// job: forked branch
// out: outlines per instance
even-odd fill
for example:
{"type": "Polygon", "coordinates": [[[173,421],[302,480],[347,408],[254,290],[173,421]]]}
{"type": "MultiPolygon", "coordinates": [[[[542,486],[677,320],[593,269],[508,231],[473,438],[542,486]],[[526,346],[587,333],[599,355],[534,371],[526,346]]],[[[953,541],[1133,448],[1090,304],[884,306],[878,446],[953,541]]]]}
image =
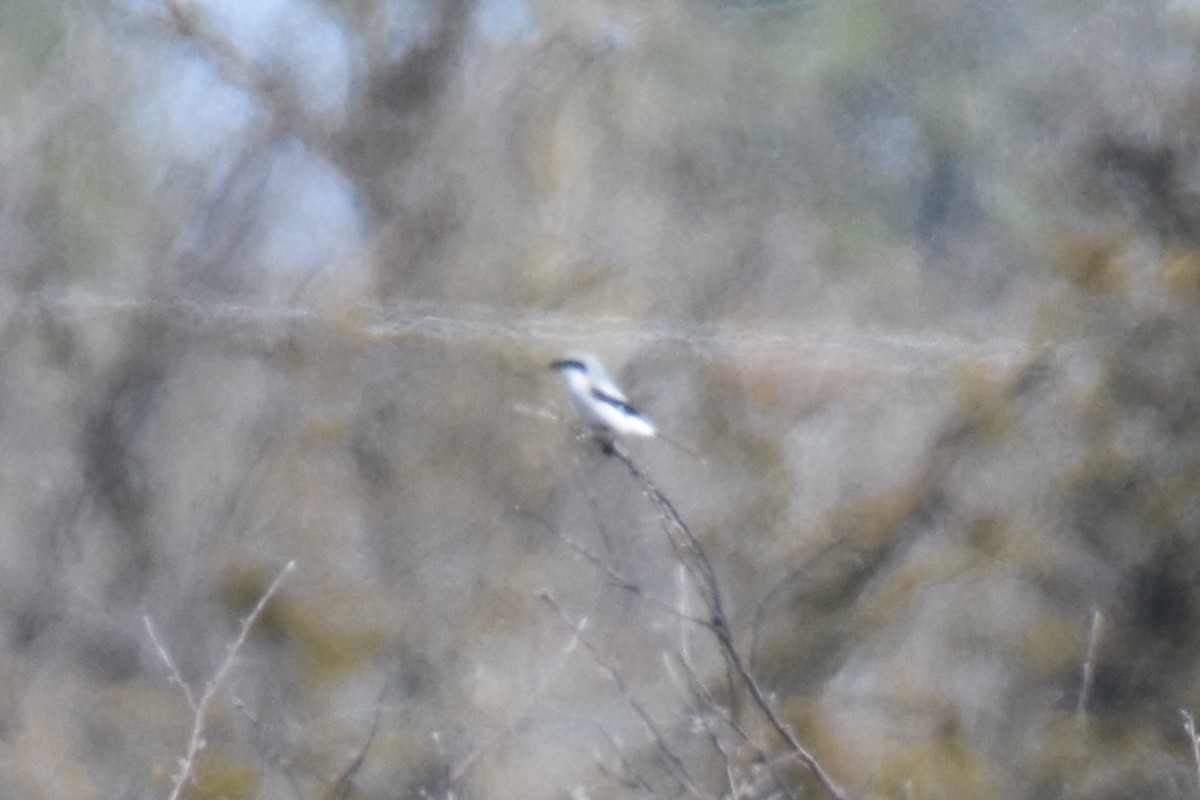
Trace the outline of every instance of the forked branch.
{"type": "Polygon", "coordinates": [[[736,647],[733,632],[724,610],[724,600],[715,571],[700,541],[696,538],[671,501],[622,449],[613,444],[606,449],[609,454],[621,461],[656,508],[673,549],[692,577],[710,613],[704,627],[711,631],[723,656],[746,688],[753,703],[773,730],[787,743],[796,759],[808,770],[829,796],[838,800],[846,800],[846,793],[807,748],[803,746],[777,712],[736,647]]]}
{"type": "Polygon", "coordinates": [[[172,657],[155,632],[150,616],[144,616],[143,621],[152,642],[171,674],[172,681],[180,685],[194,714],[191,732],[185,753],[173,778],[173,787],[168,800],[178,800],[186,786],[193,778],[197,758],[205,746],[204,731],[211,706],[229,676],[238,653],[248,637],[249,632],[285,578],[295,567],[295,561],[289,561],[270,584],[251,611],[243,620],[237,637],[229,647],[225,658],[205,687],[204,691],[197,702],[194,694],[184,681],[172,657]]]}

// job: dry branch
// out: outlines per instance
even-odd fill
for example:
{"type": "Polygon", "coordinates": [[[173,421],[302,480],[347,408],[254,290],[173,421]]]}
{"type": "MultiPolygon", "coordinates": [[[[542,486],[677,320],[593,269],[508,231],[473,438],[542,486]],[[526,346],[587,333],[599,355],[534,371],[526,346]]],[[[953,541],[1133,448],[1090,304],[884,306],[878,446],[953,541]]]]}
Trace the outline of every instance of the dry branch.
{"type": "Polygon", "coordinates": [[[1081,682],[1076,711],[1080,720],[1084,720],[1094,681],[1094,676],[1096,653],[1103,626],[1103,616],[1099,609],[1093,610],[1084,660],[1081,672],[1081,682]]]}
{"type": "Polygon", "coordinates": [[[664,759],[670,773],[691,796],[698,798],[709,798],[709,794],[703,790],[678,755],[672,750],[663,733],[645,707],[633,694],[617,666],[604,656],[582,632],[587,621],[574,621],[547,590],[539,595],[557,614],[573,633],[576,641],[605,675],[611,681],[640,722],[664,759]]]}
{"type": "Polygon", "coordinates": [[[260,598],[254,608],[243,620],[237,637],[229,647],[226,657],[207,684],[198,702],[194,700],[194,695],[183,679],[169,652],[155,634],[153,625],[148,615],[143,619],[149,636],[157,651],[171,673],[171,681],[180,685],[194,713],[192,727],[186,751],[175,774],[169,800],[177,800],[194,774],[196,759],[206,744],[203,734],[210,708],[229,675],[238,653],[248,637],[249,632],[284,579],[295,568],[295,561],[289,561],[278,574],[260,598]]]}
{"type": "Polygon", "coordinates": [[[633,460],[615,444],[610,444],[605,451],[623,463],[659,512],[663,527],[677,556],[695,582],[711,616],[703,625],[714,635],[721,652],[734,673],[747,690],[755,706],[770,726],[789,746],[794,756],[810,773],[831,798],[846,800],[846,793],[808,749],[804,747],[778,713],[737,649],[733,632],[725,613],[723,595],[714,569],[700,541],[696,538],[671,501],[633,460]]]}
{"type": "Polygon", "coordinates": [[[1181,709],[1180,712],[1183,719],[1184,728],[1189,738],[1192,750],[1194,762],[1197,770],[1197,796],[1200,797],[1200,736],[1198,736],[1193,717],[1188,711],[1181,709]]]}

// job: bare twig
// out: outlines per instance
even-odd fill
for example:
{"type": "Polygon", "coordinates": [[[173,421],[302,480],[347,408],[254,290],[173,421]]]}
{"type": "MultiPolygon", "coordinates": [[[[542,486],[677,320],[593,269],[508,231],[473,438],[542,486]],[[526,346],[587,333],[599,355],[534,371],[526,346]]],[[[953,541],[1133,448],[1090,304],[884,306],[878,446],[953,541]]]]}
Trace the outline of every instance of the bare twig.
{"type": "Polygon", "coordinates": [[[194,713],[192,728],[185,754],[173,779],[173,786],[168,800],[177,800],[194,774],[196,759],[206,744],[203,734],[210,708],[230,673],[239,651],[247,639],[249,632],[284,579],[295,568],[295,561],[289,561],[270,584],[250,613],[243,619],[238,636],[228,648],[227,655],[212,678],[208,681],[198,703],[194,699],[194,695],[182,679],[173,659],[156,635],[149,617],[144,619],[148,633],[158,652],[172,674],[172,682],[179,683],[194,713]]]}
{"type": "Polygon", "coordinates": [[[716,574],[702,546],[685,523],[673,503],[615,442],[606,447],[606,452],[621,461],[640,484],[644,492],[658,510],[670,543],[680,561],[701,589],[701,596],[708,605],[710,614],[714,619],[723,616],[722,600],[716,574]]]}
{"type": "Polygon", "coordinates": [[[332,800],[346,800],[353,787],[353,780],[365,762],[368,751],[377,735],[379,724],[384,706],[384,702],[391,687],[393,679],[389,676],[379,694],[370,730],[362,746],[356,756],[338,778],[328,796],[332,800]]]}
{"type": "Polygon", "coordinates": [[[628,593],[657,608],[668,616],[682,622],[703,627],[709,626],[707,620],[692,616],[666,601],[645,592],[639,585],[624,577],[600,557],[566,535],[555,531],[561,541],[609,579],[611,586],[628,593]]]}
{"type": "Polygon", "coordinates": [[[464,757],[453,764],[447,772],[447,784],[451,789],[461,782],[471,769],[482,757],[486,749],[499,740],[501,734],[495,734],[484,742],[476,746],[464,757]]]}
{"type": "MultiPolygon", "coordinates": [[[[682,622],[704,627],[708,625],[707,621],[693,616],[664,600],[648,593],[632,579],[622,573],[602,556],[551,524],[537,517],[527,517],[542,527],[561,541],[578,556],[593,567],[608,580],[610,585],[656,607],[665,614],[682,622]]],[[[603,522],[598,517],[597,524],[602,526],[603,522]]]]}
{"type": "Polygon", "coordinates": [[[847,795],[825,770],[815,757],[802,745],[788,726],[784,723],[747,667],[733,644],[731,630],[725,625],[715,632],[727,656],[750,693],[753,700],[773,729],[786,740],[796,757],[810,772],[826,792],[837,800],[846,800],[847,795]]]}
{"type": "Polygon", "coordinates": [[[197,710],[197,704],[190,687],[183,678],[171,655],[157,635],[150,617],[147,613],[143,618],[144,626],[151,641],[154,645],[160,657],[166,665],[170,673],[170,680],[179,686],[184,694],[189,706],[194,714],[197,710]]]}
{"type": "Polygon", "coordinates": [[[1087,645],[1081,675],[1081,682],[1076,711],[1080,721],[1085,718],[1088,704],[1094,683],[1094,668],[1097,649],[1103,626],[1103,615],[1099,609],[1094,609],[1092,614],[1087,645]]]}
{"type": "MultiPolygon", "coordinates": [[[[691,587],[687,579],[687,569],[682,565],[678,565],[676,571],[677,605],[679,615],[687,620],[694,617],[691,587]]],[[[679,642],[678,649],[680,659],[690,670],[694,657],[691,638],[695,630],[693,626],[687,625],[685,621],[681,621],[678,627],[679,642]]]]}
{"type": "Polygon", "coordinates": [[[445,797],[450,798],[460,796],[459,786],[467,777],[475,765],[499,742],[519,729],[522,723],[529,718],[532,709],[544,695],[554,679],[579,643],[577,639],[572,639],[563,649],[561,655],[542,670],[542,674],[534,687],[522,697],[520,703],[516,705],[501,728],[474,745],[466,755],[451,761],[447,752],[441,747],[440,736],[434,734],[434,741],[438,743],[439,749],[448,761],[445,774],[445,797]]]}
{"type": "Polygon", "coordinates": [[[576,641],[613,684],[639,720],[664,759],[671,774],[689,794],[697,798],[710,798],[691,775],[679,756],[670,748],[665,736],[646,709],[631,692],[619,669],[600,652],[582,632],[583,624],[573,620],[548,591],[542,591],[539,596],[554,610],[573,633],[576,641]]]}
{"type": "Polygon", "coordinates": [[[736,776],[733,761],[727,749],[718,732],[708,720],[703,720],[702,724],[712,746],[722,757],[726,787],[725,797],[735,798],[739,796],[738,786],[740,782],[736,776]]]}
{"type": "Polygon", "coordinates": [[[647,797],[652,797],[656,794],[649,782],[636,771],[629,762],[619,741],[606,729],[602,726],[597,726],[600,734],[606,741],[612,750],[623,775],[616,774],[603,763],[598,761],[597,766],[601,773],[626,789],[640,790],[647,797]]]}
{"type": "Polygon", "coordinates": [[[641,587],[632,580],[624,576],[605,560],[582,544],[576,541],[566,534],[554,528],[554,532],[562,542],[579,556],[605,575],[612,585],[625,591],[638,596],[642,595],[641,587]]]}
{"type": "Polygon", "coordinates": [[[1189,738],[1192,749],[1194,762],[1197,769],[1197,785],[1198,797],[1200,797],[1200,736],[1198,736],[1193,717],[1188,711],[1181,709],[1180,712],[1183,719],[1185,731],[1189,738]]]}
{"type": "MultiPolygon", "coordinates": [[[[754,704],[777,734],[786,741],[793,754],[832,798],[843,800],[848,796],[809,750],[803,746],[775,709],[737,649],[733,632],[725,613],[722,592],[714,569],[702,545],[684,521],[672,502],[632,460],[629,455],[614,444],[606,449],[625,466],[660,513],[664,529],[678,557],[695,581],[711,616],[705,627],[712,632],[729,667],[746,688],[754,704]]],[[[731,692],[731,700],[737,694],[731,692]]]]}
{"type": "MultiPolygon", "coordinates": [[[[760,744],[756,742],[731,714],[727,709],[723,708],[686,661],[679,659],[679,665],[687,679],[687,688],[697,701],[714,714],[753,752],[758,760],[765,765],[783,794],[790,800],[796,800],[796,795],[776,769],[775,762],[760,744]]],[[[717,735],[710,728],[710,735],[717,735]]],[[[787,759],[791,759],[793,755],[787,754],[787,759]]],[[[667,667],[670,671],[670,660],[667,667]]],[[[726,752],[721,749],[722,755],[726,752]]]]}

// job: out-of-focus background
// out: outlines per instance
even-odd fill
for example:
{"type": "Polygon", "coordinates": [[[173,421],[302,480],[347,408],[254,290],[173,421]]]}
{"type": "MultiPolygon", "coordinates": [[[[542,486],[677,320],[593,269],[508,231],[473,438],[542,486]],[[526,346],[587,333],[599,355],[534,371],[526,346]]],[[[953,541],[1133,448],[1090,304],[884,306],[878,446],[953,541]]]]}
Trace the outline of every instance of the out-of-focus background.
{"type": "Polygon", "coordinates": [[[188,798],[571,798],[826,796],[726,680],[729,668],[702,629],[680,618],[697,610],[654,507],[625,468],[571,432],[568,404],[547,362],[569,348],[596,351],[646,412],[696,456],[651,440],[627,445],[702,541],[721,583],[737,645],[783,720],[850,796],[869,798],[1186,798],[1200,791],[1181,711],[1200,711],[1200,2],[734,0],[5,0],[0,16],[0,794],[12,800],[166,797],[194,719],[163,653],[198,695],[225,658],[242,619],[287,561],[297,562],[239,652],[210,714],[188,798]],[[738,742],[721,713],[739,714],[750,740],[738,742]]]}

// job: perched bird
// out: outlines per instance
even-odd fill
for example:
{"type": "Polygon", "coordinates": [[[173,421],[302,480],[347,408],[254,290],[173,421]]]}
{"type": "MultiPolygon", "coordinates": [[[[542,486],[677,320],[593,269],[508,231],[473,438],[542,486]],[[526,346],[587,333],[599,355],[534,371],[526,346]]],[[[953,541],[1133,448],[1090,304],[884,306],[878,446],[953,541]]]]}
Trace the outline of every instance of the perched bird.
{"type": "Polygon", "coordinates": [[[587,353],[572,352],[550,364],[550,368],[559,372],[564,381],[570,400],[582,418],[591,425],[611,434],[622,436],[661,437],[655,424],[637,410],[607,373],[597,358],[587,353]]]}

